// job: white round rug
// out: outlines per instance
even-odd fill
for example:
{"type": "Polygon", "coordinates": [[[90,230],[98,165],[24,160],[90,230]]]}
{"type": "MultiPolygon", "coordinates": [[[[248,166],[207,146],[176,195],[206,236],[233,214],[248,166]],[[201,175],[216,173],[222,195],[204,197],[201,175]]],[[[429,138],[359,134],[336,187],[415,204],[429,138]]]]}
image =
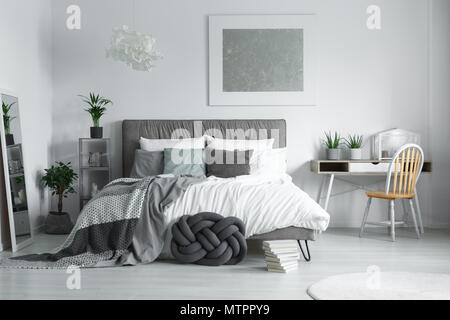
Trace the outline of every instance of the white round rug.
{"type": "Polygon", "coordinates": [[[313,299],[320,300],[396,300],[409,299],[413,300],[440,299],[450,299],[450,274],[445,274],[397,272],[369,272],[367,273],[355,273],[332,276],[324,279],[316,283],[309,287],[308,293],[313,299]]]}

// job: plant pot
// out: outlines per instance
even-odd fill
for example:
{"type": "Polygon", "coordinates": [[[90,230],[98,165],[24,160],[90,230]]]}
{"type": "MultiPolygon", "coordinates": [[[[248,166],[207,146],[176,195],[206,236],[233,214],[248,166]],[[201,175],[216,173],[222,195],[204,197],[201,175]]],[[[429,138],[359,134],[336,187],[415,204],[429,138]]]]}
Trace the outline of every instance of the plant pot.
{"type": "Polygon", "coordinates": [[[72,230],[74,226],[72,222],[68,213],[64,212],[60,213],[56,212],[49,212],[49,214],[46,219],[45,222],[45,232],[48,234],[69,234],[72,230]]]}
{"type": "Polygon", "coordinates": [[[90,134],[91,138],[95,139],[99,139],[102,138],[103,134],[103,127],[90,127],[90,134]]]}
{"type": "Polygon", "coordinates": [[[340,158],[341,153],[341,149],[327,149],[327,159],[330,160],[339,160],[340,158]]]}
{"type": "Polygon", "coordinates": [[[353,160],[361,160],[362,158],[362,149],[358,148],[356,149],[350,149],[350,159],[353,160]]]}
{"type": "Polygon", "coordinates": [[[7,146],[12,145],[14,145],[15,144],[14,139],[14,138],[13,134],[6,134],[5,136],[6,144],[7,146]]]}

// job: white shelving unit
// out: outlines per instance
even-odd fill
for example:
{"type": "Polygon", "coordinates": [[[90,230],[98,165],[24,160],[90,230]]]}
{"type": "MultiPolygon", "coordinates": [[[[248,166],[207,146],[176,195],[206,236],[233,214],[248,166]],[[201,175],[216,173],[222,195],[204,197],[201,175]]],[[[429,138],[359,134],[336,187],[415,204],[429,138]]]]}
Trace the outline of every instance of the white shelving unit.
{"type": "Polygon", "coordinates": [[[6,146],[8,157],[9,175],[11,191],[11,196],[13,200],[13,211],[15,230],[16,236],[25,236],[30,234],[30,228],[28,216],[28,210],[24,175],[23,162],[22,145],[20,143],[12,145],[6,146]],[[18,193],[23,192],[23,203],[18,204],[15,199],[20,194],[18,193]],[[17,166],[12,165],[12,162],[17,162],[17,166]]]}
{"type": "Polygon", "coordinates": [[[97,139],[85,138],[79,138],[79,192],[80,210],[92,197],[93,184],[96,184],[100,191],[111,179],[111,163],[110,156],[111,152],[110,139],[108,138],[97,139]],[[99,153],[96,158],[95,153],[99,153]],[[96,161],[91,161],[94,157],[96,161]]]}

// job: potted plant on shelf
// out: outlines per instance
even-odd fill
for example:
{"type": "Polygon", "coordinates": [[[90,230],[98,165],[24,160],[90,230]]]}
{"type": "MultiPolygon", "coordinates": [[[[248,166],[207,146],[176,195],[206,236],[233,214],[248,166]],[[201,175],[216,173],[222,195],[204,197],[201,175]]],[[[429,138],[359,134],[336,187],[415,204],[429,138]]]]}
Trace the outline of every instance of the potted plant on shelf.
{"type": "Polygon", "coordinates": [[[9,113],[12,107],[16,102],[14,102],[10,104],[6,104],[2,101],[3,118],[5,133],[6,145],[14,145],[14,139],[13,134],[10,133],[10,127],[11,121],[15,119],[17,117],[12,117],[9,113]]]}
{"type": "Polygon", "coordinates": [[[52,195],[58,195],[58,211],[56,212],[51,211],[46,219],[45,228],[46,233],[51,234],[67,234],[71,232],[73,225],[68,213],[62,211],[63,207],[63,198],[67,198],[70,193],[75,193],[73,186],[73,182],[77,180],[78,176],[71,167],[71,163],[56,162],[56,166],[52,165],[49,169],[45,169],[45,175],[41,178],[45,186],[50,188],[52,195]]]}
{"type": "Polygon", "coordinates": [[[358,135],[354,134],[356,135],[349,135],[347,139],[344,139],[345,141],[346,146],[350,149],[350,159],[353,160],[361,160],[362,158],[362,147],[363,137],[362,135],[358,135]]]}
{"type": "Polygon", "coordinates": [[[90,127],[90,134],[91,138],[102,138],[103,134],[103,127],[100,127],[99,124],[100,118],[103,116],[107,109],[106,107],[108,104],[112,104],[112,101],[103,97],[98,94],[93,93],[89,93],[89,97],[83,96],[84,95],[79,95],[88,106],[85,110],[91,115],[93,122],[93,127],[90,127]]]}
{"type": "Polygon", "coordinates": [[[342,138],[341,138],[339,133],[335,131],[333,136],[330,131],[329,133],[325,132],[325,137],[324,143],[327,148],[327,159],[330,160],[338,160],[340,159],[340,155],[341,149],[339,149],[339,147],[341,143],[342,138]]]}

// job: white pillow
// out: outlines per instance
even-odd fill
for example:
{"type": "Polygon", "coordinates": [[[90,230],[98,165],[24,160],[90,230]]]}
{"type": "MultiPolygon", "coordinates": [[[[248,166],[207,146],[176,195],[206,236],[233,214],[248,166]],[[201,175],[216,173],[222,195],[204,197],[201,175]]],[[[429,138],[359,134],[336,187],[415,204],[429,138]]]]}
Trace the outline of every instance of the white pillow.
{"type": "Polygon", "coordinates": [[[263,174],[266,175],[278,175],[283,174],[287,172],[287,148],[280,148],[278,149],[272,149],[263,151],[258,153],[254,155],[254,160],[250,164],[250,174],[253,175],[263,174]]]}
{"type": "Polygon", "coordinates": [[[149,139],[141,137],[139,143],[140,141],[140,149],[147,151],[164,151],[164,149],[174,148],[179,149],[205,149],[205,137],[203,136],[198,138],[174,139],[149,139]]]}
{"type": "Polygon", "coordinates": [[[250,140],[225,139],[216,138],[209,136],[205,136],[208,148],[220,150],[232,151],[237,150],[241,151],[248,150],[254,150],[254,152],[257,152],[272,149],[274,143],[274,139],[250,140]]]}

